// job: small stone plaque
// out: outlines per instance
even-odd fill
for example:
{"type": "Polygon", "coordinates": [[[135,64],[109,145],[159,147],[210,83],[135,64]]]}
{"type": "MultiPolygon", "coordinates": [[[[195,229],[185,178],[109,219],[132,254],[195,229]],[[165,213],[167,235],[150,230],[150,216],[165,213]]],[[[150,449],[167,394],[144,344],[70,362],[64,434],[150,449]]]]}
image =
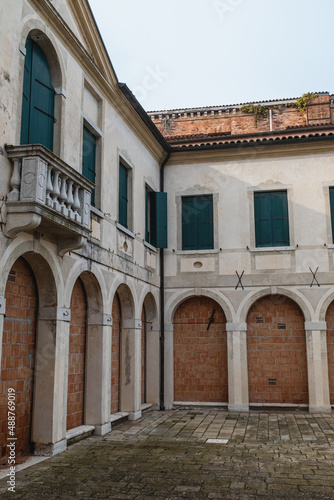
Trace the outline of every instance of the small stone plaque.
{"type": "Polygon", "coordinates": [[[220,439],[216,438],[218,439],[207,439],[206,443],[217,444],[226,444],[228,443],[228,439],[220,439]]]}

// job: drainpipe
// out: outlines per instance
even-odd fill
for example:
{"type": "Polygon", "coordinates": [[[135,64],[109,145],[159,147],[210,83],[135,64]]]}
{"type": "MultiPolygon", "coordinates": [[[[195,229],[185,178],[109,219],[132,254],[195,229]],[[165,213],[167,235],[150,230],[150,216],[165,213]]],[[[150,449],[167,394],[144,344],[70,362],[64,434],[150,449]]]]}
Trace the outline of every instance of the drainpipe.
{"type": "MultiPolygon", "coordinates": [[[[164,385],[165,381],[164,370],[165,362],[164,364],[165,342],[165,332],[164,317],[165,313],[164,294],[164,283],[165,279],[164,272],[164,249],[160,248],[159,252],[160,262],[160,410],[165,410],[164,399],[164,385]]],[[[170,157],[170,152],[168,152],[166,157],[161,165],[160,170],[160,191],[163,192],[164,190],[164,168],[170,157]]]]}

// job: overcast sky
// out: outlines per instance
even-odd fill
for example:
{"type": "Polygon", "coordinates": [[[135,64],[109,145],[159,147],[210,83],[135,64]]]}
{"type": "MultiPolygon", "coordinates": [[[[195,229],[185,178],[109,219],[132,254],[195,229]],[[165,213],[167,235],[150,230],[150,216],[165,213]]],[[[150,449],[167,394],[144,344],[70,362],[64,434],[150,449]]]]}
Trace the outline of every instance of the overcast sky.
{"type": "Polygon", "coordinates": [[[221,105],[263,100],[297,97],[306,92],[334,91],[334,0],[89,0],[92,9],[119,81],[126,83],[146,110],[156,110],[221,105]]]}

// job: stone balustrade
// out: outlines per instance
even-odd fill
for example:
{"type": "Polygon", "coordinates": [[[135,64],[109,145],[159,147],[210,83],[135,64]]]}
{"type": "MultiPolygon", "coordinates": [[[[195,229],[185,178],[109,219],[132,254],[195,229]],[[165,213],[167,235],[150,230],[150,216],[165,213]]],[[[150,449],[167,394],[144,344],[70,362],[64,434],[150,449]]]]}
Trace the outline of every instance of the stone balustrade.
{"type": "Polygon", "coordinates": [[[87,237],[90,231],[90,210],[91,192],[94,186],[91,182],[43,146],[39,145],[25,145],[21,146],[6,146],[8,158],[13,162],[13,170],[10,182],[11,190],[7,197],[7,211],[9,216],[6,227],[6,234],[13,237],[20,231],[24,230],[28,231],[34,229],[42,223],[45,228],[45,221],[48,220],[59,227],[55,234],[63,235],[59,228],[63,227],[64,231],[87,237]],[[31,215],[31,221],[27,221],[27,212],[31,215]],[[15,218],[10,216],[16,214],[15,218]],[[21,218],[17,215],[21,213],[21,218]]]}

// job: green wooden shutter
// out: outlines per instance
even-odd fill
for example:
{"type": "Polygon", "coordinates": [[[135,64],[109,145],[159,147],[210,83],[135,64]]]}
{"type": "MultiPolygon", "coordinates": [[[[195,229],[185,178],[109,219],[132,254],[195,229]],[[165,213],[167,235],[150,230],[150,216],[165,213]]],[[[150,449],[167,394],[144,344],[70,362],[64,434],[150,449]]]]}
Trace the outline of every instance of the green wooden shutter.
{"type": "Polygon", "coordinates": [[[150,194],[146,185],[145,188],[145,241],[149,243],[150,243],[150,236],[149,217],[149,198],[150,194]]]}
{"type": "Polygon", "coordinates": [[[191,196],[182,198],[182,250],[195,250],[214,249],[213,219],[213,199],[212,195],[205,195],[201,196],[191,196]]]}
{"type": "MultiPolygon", "coordinates": [[[[95,184],[96,176],[96,139],[94,135],[85,127],[83,129],[83,144],[82,167],[82,174],[89,180],[95,184]]],[[[91,204],[95,207],[95,189],[93,189],[91,197],[91,204]]]]}
{"type": "Polygon", "coordinates": [[[331,187],[329,188],[330,202],[331,219],[332,233],[332,242],[334,242],[334,187],[331,187]]]}
{"type": "Polygon", "coordinates": [[[264,247],[287,246],[289,245],[289,225],[288,214],[287,191],[273,191],[271,192],[258,192],[254,193],[255,230],[256,247],[264,247]]]}
{"type": "Polygon", "coordinates": [[[191,250],[198,249],[198,223],[197,212],[194,208],[194,197],[190,196],[188,197],[183,197],[182,200],[182,250],[191,250]]]}
{"type": "Polygon", "coordinates": [[[51,150],[53,149],[54,107],[54,90],[51,81],[50,71],[48,63],[44,53],[38,45],[28,37],[26,44],[26,51],[24,75],[22,106],[21,133],[21,144],[41,144],[51,150]]]}
{"type": "Polygon", "coordinates": [[[287,195],[286,191],[273,191],[271,194],[272,225],[273,246],[289,246],[289,229],[288,212],[287,195]]]}
{"type": "Polygon", "coordinates": [[[21,131],[20,144],[29,144],[29,135],[30,113],[31,91],[31,80],[32,58],[32,41],[30,37],[28,37],[26,43],[26,53],[24,65],[24,73],[23,90],[22,103],[21,126],[21,131]]]}
{"type": "Polygon", "coordinates": [[[119,223],[127,228],[128,226],[128,213],[127,215],[128,207],[128,171],[126,167],[120,162],[119,169],[119,223]]]}
{"type": "Polygon", "coordinates": [[[167,193],[163,192],[150,192],[150,226],[151,232],[150,239],[150,243],[157,248],[167,248],[167,193]]]}
{"type": "Polygon", "coordinates": [[[202,196],[196,197],[195,206],[198,210],[198,248],[202,250],[207,249],[213,249],[214,245],[213,238],[213,198],[210,194],[210,196],[202,196]]]}
{"type": "Polygon", "coordinates": [[[272,234],[271,215],[271,201],[269,192],[255,192],[254,195],[255,228],[256,247],[269,247],[273,246],[272,234]]]}

